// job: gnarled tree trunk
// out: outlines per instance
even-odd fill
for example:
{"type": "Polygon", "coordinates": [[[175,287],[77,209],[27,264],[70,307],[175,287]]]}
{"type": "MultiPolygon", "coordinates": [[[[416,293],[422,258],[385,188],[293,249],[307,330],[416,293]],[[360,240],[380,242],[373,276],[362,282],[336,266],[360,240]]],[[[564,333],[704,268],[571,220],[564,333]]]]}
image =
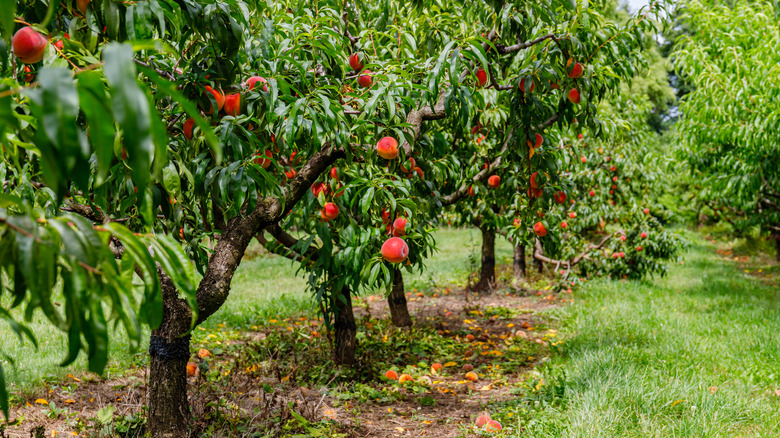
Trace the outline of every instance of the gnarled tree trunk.
{"type": "Polygon", "coordinates": [[[388,303],[393,325],[397,327],[408,327],[412,325],[412,321],[408,310],[402,273],[400,269],[395,269],[393,284],[390,295],[388,297],[388,303]]]}
{"type": "Polygon", "coordinates": [[[487,291],[491,289],[495,286],[495,238],[496,230],[489,226],[479,226],[482,236],[482,248],[481,265],[479,281],[474,288],[479,291],[487,291]]]}
{"type": "Polygon", "coordinates": [[[190,308],[183,299],[178,298],[177,292],[170,278],[158,267],[162,289],[163,305],[163,319],[160,327],[153,331],[150,338],[150,364],[148,405],[149,409],[148,430],[150,436],[168,438],[185,438],[189,436],[189,427],[190,413],[187,395],[187,375],[186,366],[190,356],[190,335],[182,336],[188,331],[192,316],[190,308]]]}
{"type": "Polygon", "coordinates": [[[518,242],[514,248],[513,267],[513,271],[515,279],[519,280],[523,280],[526,275],[526,266],[525,251],[525,247],[522,243],[518,242]]]}
{"type": "Polygon", "coordinates": [[[344,286],[339,293],[334,294],[333,301],[333,310],[335,314],[334,329],[334,363],[342,365],[353,365],[356,361],[356,332],[357,328],[353,312],[352,299],[349,287],[344,286]]]}

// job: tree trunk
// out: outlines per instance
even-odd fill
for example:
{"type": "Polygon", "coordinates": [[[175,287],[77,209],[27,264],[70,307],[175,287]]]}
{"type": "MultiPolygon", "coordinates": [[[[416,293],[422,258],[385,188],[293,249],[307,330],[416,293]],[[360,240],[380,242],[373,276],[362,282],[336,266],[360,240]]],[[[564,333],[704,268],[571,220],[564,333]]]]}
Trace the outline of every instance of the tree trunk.
{"type": "Polygon", "coordinates": [[[333,310],[335,314],[334,333],[335,340],[334,345],[334,363],[341,365],[352,365],[357,361],[355,356],[357,343],[356,338],[356,324],[353,312],[351,295],[349,287],[344,286],[339,294],[334,294],[333,310]]]}
{"type": "Polygon", "coordinates": [[[525,246],[521,243],[517,243],[514,248],[513,269],[515,279],[519,280],[523,280],[525,278],[526,274],[525,246]]]}
{"type": "Polygon", "coordinates": [[[396,269],[394,272],[394,277],[393,286],[390,294],[388,297],[388,303],[393,325],[397,327],[408,327],[412,326],[412,321],[408,310],[402,273],[400,269],[396,269]]]}
{"type": "Polygon", "coordinates": [[[478,283],[475,286],[475,290],[482,291],[486,291],[492,289],[495,285],[495,229],[488,226],[481,226],[480,230],[482,234],[482,251],[480,275],[478,283]]]}
{"type": "Polygon", "coordinates": [[[780,262],[780,234],[772,236],[775,238],[776,254],[776,261],[779,262],[780,262]]]}
{"type": "Polygon", "coordinates": [[[186,366],[190,356],[190,335],[181,336],[188,331],[192,316],[191,310],[185,301],[179,298],[171,279],[158,267],[162,289],[163,305],[163,318],[160,327],[152,331],[150,339],[150,352],[149,397],[148,404],[149,408],[148,431],[151,436],[167,438],[185,438],[189,436],[189,426],[190,414],[187,393],[187,375],[186,366]]]}
{"type": "MultiPolygon", "coordinates": [[[[544,269],[544,262],[538,259],[534,258],[534,261],[536,265],[539,274],[543,273],[544,269]]],[[[536,239],[535,244],[536,248],[540,254],[544,254],[544,250],[543,247],[538,239],[536,239]]]]}

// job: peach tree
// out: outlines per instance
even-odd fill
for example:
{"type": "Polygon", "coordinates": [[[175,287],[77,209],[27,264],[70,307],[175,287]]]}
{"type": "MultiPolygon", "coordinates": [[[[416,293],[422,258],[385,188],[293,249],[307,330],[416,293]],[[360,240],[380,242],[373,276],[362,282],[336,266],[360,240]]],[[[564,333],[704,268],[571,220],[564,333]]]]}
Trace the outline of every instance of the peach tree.
{"type": "Polygon", "coordinates": [[[778,101],[777,40],[768,35],[778,35],[776,4],[769,2],[737,2],[732,5],[721,5],[706,1],[686,1],[681,11],[680,23],[687,31],[678,38],[672,57],[678,73],[691,84],[693,90],[682,99],[680,107],[682,115],[676,131],[679,157],[687,163],[692,176],[700,189],[695,192],[695,201],[716,209],[732,222],[737,231],[755,228],[775,241],[780,261],[780,173],[778,169],[778,124],[780,112],[778,101]],[[728,48],[728,56],[721,55],[728,48]]]}
{"type": "MultiPolygon", "coordinates": [[[[0,18],[6,44],[0,94],[0,180],[4,181],[0,207],[2,285],[28,315],[40,307],[55,326],[69,333],[68,362],[84,347],[93,370],[100,373],[107,360],[107,327],[118,320],[137,343],[140,323],[151,326],[148,431],[153,436],[189,436],[186,370],[190,330],[214,314],[229,296],[231,280],[253,238],[299,261],[311,275],[310,288],[333,314],[333,326],[343,334],[333,360],[349,363],[354,359],[354,321],[350,321],[350,293],[392,285],[406,260],[419,269],[434,246],[427,227],[441,208],[462,198],[474,182],[485,180],[504,162],[519,166],[526,176],[541,169],[555,175],[553,149],[526,143],[545,128],[563,129],[575,119],[597,130],[597,103],[641,64],[636,29],[653,26],[644,14],[621,26],[603,22],[598,4],[493,2],[464,6],[458,2],[429,0],[410,3],[356,4],[328,1],[265,3],[155,0],[132,2],[96,0],[69,2],[11,2],[0,18]],[[486,87],[509,116],[486,169],[463,166],[475,152],[455,141],[489,105],[486,87]],[[382,210],[394,221],[405,216],[410,224],[404,235],[408,253],[382,255],[382,247],[400,225],[387,229],[382,210]],[[376,144],[385,136],[398,142],[398,156],[389,160],[376,144]],[[51,305],[61,295],[67,303],[63,313],[51,305]]],[[[33,337],[5,308],[2,316],[22,335],[33,337]]],[[[0,400],[7,410],[7,396],[3,389],[0,400]]]]}

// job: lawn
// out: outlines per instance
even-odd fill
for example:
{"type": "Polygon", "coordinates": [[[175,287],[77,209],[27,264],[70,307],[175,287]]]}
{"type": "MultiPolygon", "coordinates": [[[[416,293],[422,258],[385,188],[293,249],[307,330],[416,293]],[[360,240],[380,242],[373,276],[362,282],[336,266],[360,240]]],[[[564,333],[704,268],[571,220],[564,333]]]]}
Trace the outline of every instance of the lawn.
{"type": "Polygon", "coordinates": [[[761,283],[732,259],[717,256],[715,246],[694,235],[694,244],[682,263],[674,265],[666,278],[640,282],[596,281],[578,296],[578,305],[561,308],[553,317],[559,318],[564,341],[559,355],[541,369],[543,384],[539,391],[523,394],[522,400],[505,407],[505,413],[520,414],[519,424],[529,437],[780,437],[780,396],[780,345],[776,339],[780,328],[780,311],[777,288],[761,283]]]}

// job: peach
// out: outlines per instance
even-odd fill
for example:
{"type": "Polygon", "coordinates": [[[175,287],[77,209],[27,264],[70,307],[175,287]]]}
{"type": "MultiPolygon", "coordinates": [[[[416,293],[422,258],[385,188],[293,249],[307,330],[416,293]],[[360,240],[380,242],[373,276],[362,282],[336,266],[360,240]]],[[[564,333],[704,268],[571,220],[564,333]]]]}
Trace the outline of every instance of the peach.
{"type": "Polygon", "coordinates": [[[647,215],[648,213],[649,215],[649,210],[648,208],[644,208],[643,211],[643,213],[647,215]]]}
{"type": "Polygon", "coordinates": [[[265,78],[258,76],[251,76],[245,83],[246,87],[250,90],[253,90],[257,82],[259,82],[263,83],[263,90],[264,92],[268,92],[268,88],[267,81],[265,78]]]}
{"type": "Polygon", "coordinates": [[[540,186],[539,185],[537,181],[538,176],[538,172],[535,172],[531,175],[530,180],[530,184],[532,189],[536,189],[540,186]]]}
{"type": "Polygon", "coordinates": [[[543,137],[538,133],[536,133],[535,136],[535,143],[532,143],[530,139],[526,141],[529,147],[538,148],[542,145],[543,141],[543,137]]]}
{"type": "Polygon", "coordinates": [[[292,167],[289,171],[285,171],[284,173],[287,179],[292,179],[297,175],[297,171],[293,168],[292,167]]]}
{"type": "Polygon", "coordinates": [[[186,366],[187,373],[188,377],[190,377],[195,376],[197,369],[197,365],[193,362],[188,362],[186,366]]]}
{"type": "Polygon", "coordinates": [[[354,71],[358,71],[362,70],[364,66],[362,62],[361,63],[360,55],[356,53],[354,53],[349,56],[348,62],[350,66],[354,71]]]}
{"type": "Polygon", "coordinates": [[[29,64],[37,63],[43,59],[44,54],[48,39],[31,27],[27,26],[22,28],[13,35],[12,42],[13,52],[22,63],[29,64]]]}
{"type": "Polygon", "coordinates": [[[581,159],[580,159],[583,164],[585,164],[587,162],[587,158],[585,156],[581,156],[581,159]]]}
{"type": "Polygon", "coordinates": [[[501,425],[498,421],[494,420],[490,420],[485,426],[485,431],[490,433],[497,432],[502,430],[502,426],[501,425]]]}
{"type": "Polygon", "coordinates": [[[409,166],[408,170],[402,163],[400,166],[401,171],[405,173],[411,173],[416,167],[416,163],[414,159],[415,158],[410,157],[409,160],[409,166]]]}
{"type": "Polygon", "coordinates": [[[566,199],[566,195],[565,192],[561,191],[554,193],[554,201],[558,204],[562,204],[564,203],[566,199]]]}
{"type": "Polygon", "coordinates": [[[568,59],[567,64],[568,76],[573,79],[581,77],[583,73],[583,68],[582,64],[573,61],[573,59],[568,59]],[[572,62],[575,65],[571,66],[572,62]]]}
{"type": "Polygon", "coordinates": [[[399,154],[398,143],[396,139],[392,137],[387,136],[380,139],[376,146],[377,154],[381,157],[390,160],[397,158],[399,154]]]}
{"type": "Polygon", "coordinates": [[[401,374],[398,380],[400,382],[398,383],[412,382],[413,380],[412,376],[411,376],[407,374],[401,374]]]}
{"type": "Polygon", "coordinates": [[[390,380],[398,380],[398,375],[396,371],[392,370],[388,370],[385,374],[385,377],[390,380]]]}
{"type": "MultiPolygon", "coordinates": [[[[209,101],[211,101],[211,97],[213,97],[217,104],[217,111],[222,110],[225,102],[225,98],[223,94],[219,91],[208,85],[204,87],[206,91],[212,95],[209,97],[209,101]]],[[[210,102],[210,106],[208,110],[203,112],[207,114],[211,114],[214,112],[213,103],[210,102]]]]}
{"type": "Polygon", "coordinates": [[[363,88],[367,88],[371,86],[372,84],[372,80],[371,73],[369,70],[365,70],[362,75],[359,76],[358,81],[358,85],[363,88]]]}
{"type": "Polygon", "coordinates": [[[324,222],[326,222],[336,218],[339,213],[339,208],[335,203],[327,202],[321,210],[321,217],[324,222]]]}
{"type": "Polygon", "coordinates": [[[422,179],[424,178],[424,174],[423,170],[419,167],[415,167],[414,170],[415,173],[422,179]]]}
{"type": "Polygon", "coordinates": [[[184,135],[187,140],[191,140],[192,138],[192,133],[194,125],[194,119],[190,118],[184,122],[183,127],[183,131],[184,135]]]}
{"type": "Polygon", "coordinates": [[[240,101],[240,93],[233,93],[225,96],[223,109],[226,114],[232,116],[237,116],[241,114],[240,101]]]}
{"type": "Polygon", "coordinates": [[[547,232],[546,228],[542,222],[538,222],[534,224],[533,229],[537,236],[542,237],[546,236],[547,232]]]}
{"type": "Polygon", "coordinates": [[[622,241],[625,241],[626,240],[626,236],[624,235],[623,235],[620,237],[622,241]]]}
{"type": "Polygon", "coordinates": [[[468,334],[466,337],[466,338],[469,342],[473,342],[475,339],[475,338],[472,334],[468,334]]]}
{"type": "Polygon", "coordinates": [[[513,221],[513,226],[517,228],[518,228],[521,226],[522,222],[521,218],[519,217],[515,217],[513,221]]]}
{"type": "Polygon", "coordinates": [[[646,232],[642,232],[640,235],[641,238],[643,239],[647,238],[647,234],[646,232]]]}
{"type": "Polygon", "coordinates": [[[406,234],[405,228],[408,222],[406,218],[400,217],[395,219],[393,223],[393,234],[395,237],[402,236],[406,234]]]}
{"type": "Polygon", "coordinates": [[[568,227],[567,221],[566,223],[565,221],[561,223],[561,228],[565,228],[564,229],[568,227]]]}
{"type": "Polygon", "coordinates": [[[316,182],[318,183],[314,183],[311,187],[311,190],[314,196],[318,197],[320,193],[322,193],[327,194],[329,190],[327,186],[320,182],[316,182]]]}
{"type": "Polygon", "coordinates": [[[476,73],[479,85],[483,87],[487,84],[487,80],[488,80],[487,74],[485,70],[480,68],[476,73]]]}
{"type": "Polygon", "coordinates": [[[465,374],[465,378],[470,381],[474,382],[478,380],[478,377],[476,373],[472,372],[468,372],[465,374]]]}
{"type": "Polygon", "coordinates": [[[339,181],[338,170],[336,167],[332,167],[329,172],[330,175],[332,179],[336,180],[334,181],[339,181]]]}
{"type": "Polygon", "coordinates": [[[490,416],[486,413],[477,417],[475,423],[477,427],[481,428],[486,425],[490,420],[491,422],[490,416]]]}
{"type": "Polygon", "coordinates": [[[638,246],[636,250],[638,251],[642,251],[643,250],[642,246],[638,246]]]}
{"type": "Polygon", "coordinates": [[[431,366],[431,370],[434,372],[441,372],[443,368],[443,366],[442,364],[437,362],[438,363],[433,363],[431,366]]]}
{"type": "Polygon", "coordinates": [[[383,208],[380,214],[380,215],[382,219],[383,223],[389,223],[390,221],[390,212],[383,208]]]}
{"type": "Polygon", "coordinates": [[[76,0],[76,2],[77,8],[82,15],[85,15],[89,4],[91,0],[76,0]]]}
{"type": "Polygon", "coordinates": [[[493,175],[488,178],[488,186],[491,188],[498,188],[500,185],[500,176],[496,175],[493,175]]]}
{"type": "Polygon", "coordinates": [[[595,192],[594,190],[590,190],[589,192],[589,196],[593,197],[595,196],[595,192]]]}
{"type": "Polygon", "coordinates": [[[620,258],[624,258],[625,257],[625,253],[621,251],[621,252],[618,253],[618,254],[620,258]]]}
{"type": "Polygon", "coordinates": [[[618,169],[615,168],[617,167],[613,165],[613,166],[610,167],[610,169],[613,173],[614,172],[618,169]]]}
{"type": "Polygon", "coordinates": [[[392,237],[385,241],[381,248],[381,256],[387,261],[391,263],[399,263],[405,261],[409,253],[409,248],[404,240],[398,237],[392,237]]]}
{"type": "Polygon", "coordinates": [[[571,103],[575,104],[579,104],[581,100],[581,98],[580,94],[577,89],[571,89],[568,93],[568,98],[571,103]]]}
{"type": "Polygon", "coordinates": [[[475,197],[475,192],[473,186],[469,186],[468,191],[468,195],[473,197],[474,195],[475,197]]]}
{"type": "Polygon", "coordinates": [[[569,215],[570,218],[576,218],[576,213],[574,212],[570,212],[569,215]]]}
{"type": "Polygon", "coordinates": [[[35,78],[35,76],[32,72],[32,69],[27,65],[25,65],[23,69],[24,73],[25,73],[23,77],[24,82],[28,83],[32,82],[35,78]]]}
{"type": "Polygon", "coordinates": [[[213,355],[211,353],[209,350],[205,349],[199,349],[198,353],[197,353],[199,358],[204,359],[213,355]]]}
{"type": "Polygon", "coordinates": [[[271,151],[270,150],[266,150],[262,155],[259,150],[255,154],[254,163],[260,165],[263,169],[267,169],[271,164],[271,160],[270,160],[263,158],[263,154],[264,155],[270,158],[273,156],[271,151]]]}
{"type": "Polygon", "coordinates": [[[533,92],[535,88],[535,84],[532,78],[528,78],[530,82],[530,84],[527,91],[525,86],[526,82],[526,78],[522,78],[520,82],[520,88],[522,92],[526,93],[531,93],[533,92]]]}

